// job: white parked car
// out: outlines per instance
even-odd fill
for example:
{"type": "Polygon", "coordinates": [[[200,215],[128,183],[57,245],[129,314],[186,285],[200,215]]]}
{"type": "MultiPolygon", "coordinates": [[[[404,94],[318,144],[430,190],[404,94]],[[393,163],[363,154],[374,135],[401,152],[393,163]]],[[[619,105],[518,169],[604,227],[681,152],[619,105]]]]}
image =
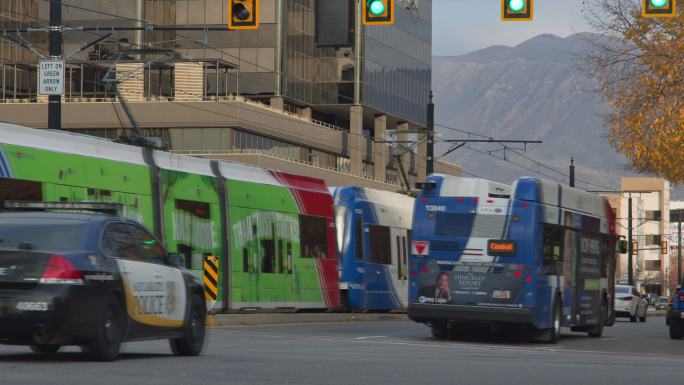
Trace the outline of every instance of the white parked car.
{"type": "Polygon", "coordinates": [[[642,322],[646,322],[648,303],[646,299],[641,297],[641,295],[634,286],[626,285],[615,285],[615,307],[616,317],[629,317],[631,322],[637,322],[637,319],[642,322]]]}

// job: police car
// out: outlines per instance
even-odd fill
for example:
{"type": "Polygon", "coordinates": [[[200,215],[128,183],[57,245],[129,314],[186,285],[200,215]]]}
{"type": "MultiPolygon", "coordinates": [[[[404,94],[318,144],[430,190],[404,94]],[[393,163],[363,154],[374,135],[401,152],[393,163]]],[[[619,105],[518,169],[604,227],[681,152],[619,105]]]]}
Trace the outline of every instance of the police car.
{"type": "Polygon", "coordinates": [[[118,216],[89,213],[38,211],[0,211],[0,344],[29,345],[34,352],[55,353],[63,345],[78,345],[96,361],[112,361],[117,357],[122,342],[146,339],[169,339],[172,350],[176,355],[200,355],[204,344],[206,311],[202,283],[183,267],[183,258],[176,254],[168,254],[156,238],[138,223],[118,216]]]}

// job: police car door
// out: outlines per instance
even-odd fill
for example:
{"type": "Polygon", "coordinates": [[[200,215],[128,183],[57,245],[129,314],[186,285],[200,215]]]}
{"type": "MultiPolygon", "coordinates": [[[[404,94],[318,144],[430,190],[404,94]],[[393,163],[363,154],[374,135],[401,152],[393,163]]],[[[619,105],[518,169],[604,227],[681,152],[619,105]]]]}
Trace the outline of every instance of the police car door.
{"type": "Polygon", "coordinates": [[[156,330],[182,327],[185,318],[187,295],[182,272],[178,268],[165,265],[166,252],[156,239],[142,227],[127,222],[125,226],[137,248],[139,260],[118,259],[119,267],[122,273],[127,300],[127,307],[130,317],[142,326],[141,331],[152,331],[156,330]]]}

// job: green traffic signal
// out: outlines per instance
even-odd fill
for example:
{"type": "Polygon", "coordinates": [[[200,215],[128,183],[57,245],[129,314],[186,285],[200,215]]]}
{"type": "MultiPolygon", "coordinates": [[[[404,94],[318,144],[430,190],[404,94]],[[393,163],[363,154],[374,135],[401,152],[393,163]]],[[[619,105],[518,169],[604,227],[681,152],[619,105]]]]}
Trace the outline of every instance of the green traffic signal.
{"type": "Polygon", "coordinates": [[[380,0],[371,0],[369,6],[370,13],[377,16],[382,15],[385,11],[385,7],[384,3],[380,0]]]}
{"type": "MultiPolygon", "coordinates": [[[[525,8],[525,0],[508,0],[508,5],[510,10],[514,12],[520,12],[524,10],[525,8]]],[[[658,0],[652,0],[655,1],[660,1],[658,0]]]]}
{"type": "Polygon", "coordinates": [[[650,1],[650,5],[655,8],[662,8],[666,6],[668,2],[667,0],[648,0],[650,1]]]}

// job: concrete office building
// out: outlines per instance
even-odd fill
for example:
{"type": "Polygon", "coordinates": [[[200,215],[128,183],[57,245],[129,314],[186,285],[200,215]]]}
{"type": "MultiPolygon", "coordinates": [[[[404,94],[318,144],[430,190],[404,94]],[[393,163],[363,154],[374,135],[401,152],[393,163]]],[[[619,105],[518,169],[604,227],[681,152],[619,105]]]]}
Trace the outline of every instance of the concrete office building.
{"type": "MultiPolygon", "coordinates": [[[[628,231],[628,196],[632,196],[632,237],[636,247],[636,251],[633,256],[633,270],[635,285],[644,293],[668,294],[670,286],[669,277],[671,266],[669,252],[666,247],[666,253],[662,253],[662,241],[669,241],[670,227],[669,223],[670,213],[670,186],[668,181],[660,178],[634,178],[622,177],[621,182],[622,194],[609,197],[611,205],[615,211],[617,222],[616,230],[623,239],[627,239],[628,231]]],[[[628,275],[628,254],[620,254],[616,275],[618,281],[626,283],[628,275]]]]}
{"type": "MultiPolygon", "coordinates": [[[[63,24],[69,27],[98,27],[97,31],[68,31],[63,34],[63,51],[70,54],[86,43],[107,35],[102,42],[67,58],[65,91],[62,107],[62,128],[115,139],[131,126],[112,89],[117,86],[146,136],[162,137],[172,151],[235,161],[325,178],[329,184],[353,184],[390,190],[401,188],[400,162],[412,183],[425,177],[427,145],[424,139],[407,151],[385,143],[388,139],[404,141],[423,138],[431,79],[431,0],[395,2],[395,25],[364,27],[360,21],[360,1],[350,0],[346,18],[349,26],[347,39],[322,45],[316,42],[329,36],[317,35],[316,27],[336,22],[337,18],[317,13],[316,0],[260,0],[260,25],[257,30],[243,31],[212,30],[227,25],[227,0],[63,0],[63,24]],[[142,27],[149,25],[197,29],[173,30],[111,31],[112,27],[142,27]]],[[[0,120],[38,128],[47,128],[47,97],[36,96],[38,54],[6,39],[0,41],[0,120]]],[[[5,0],[0,11],[0,30],[21,27],[47,27],[50,2],[35,0],[5,0]]],[[[47,54],[47,32],[22,33],[21,38],[31,43],[38,53],[47,54]]],[[[434,171],[458,175],[459,167],[436,161],[434,171]]]]}

